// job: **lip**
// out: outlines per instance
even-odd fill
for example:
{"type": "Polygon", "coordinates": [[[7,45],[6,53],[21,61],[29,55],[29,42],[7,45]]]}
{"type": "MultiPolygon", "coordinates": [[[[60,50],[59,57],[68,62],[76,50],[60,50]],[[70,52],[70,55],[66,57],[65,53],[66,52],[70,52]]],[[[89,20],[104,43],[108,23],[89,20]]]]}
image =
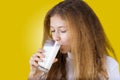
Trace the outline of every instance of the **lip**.
{"type": "Polygon", "coordinates": [[[63,44],[63,43],[58,41],[58,44],[62,46],[63,44]]]}

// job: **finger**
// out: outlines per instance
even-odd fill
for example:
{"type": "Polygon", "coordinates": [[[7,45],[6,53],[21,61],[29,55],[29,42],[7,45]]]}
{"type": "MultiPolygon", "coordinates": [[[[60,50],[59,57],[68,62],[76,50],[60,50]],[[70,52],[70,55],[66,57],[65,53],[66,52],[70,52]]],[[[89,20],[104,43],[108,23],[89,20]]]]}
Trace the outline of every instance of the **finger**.
{"type": "Polygon", "coordinates": [[[39,53],[43,53],[45,51],[42,49],[38,49],[37,53],[38,52],[39,53]]]}
{"type": "Polygon", "coordinates": [[[42,53],[37,53],[33,55],[32,58],[36,58],[36,57],[40,58],[44,58],[46,56],[42,53]]]}
{"type": "Polygon", "coordinates": [[[58,60],[56,57],[53,63],[57,62],[58,60]]]}
{"type": "Polygon", "coordinates": [[[30,64],[33,64],[33,62],[43,61],[42,58],[35,56],[37,57],[31,57],[30,62],[30,64]]]}
{"type": "Polygon", "coordinates": [[[43,59],[41,58],[35,57],[37,58],[34,58],[35,63],[36,62],[41,61],[39,62],[43,62],[43,59]]]}
{"type": "Polygon", "coordinates": [[[36,56],[36,54],[33,54],[31,58],[37,57],[36,56]]]}
{"type": "Polygon", "coordinates": [[[44,58],[45,57],[44,53],[36,53],[35,55],[40,58],[44,58]]]}
{"type": "Polygon", "coordinates": [[[34,60],[33,56],[32,58],[31,56],[29,63],[30,63],[31,65],[34,60]]]}
{"type": "Polygon", "coordinates": [[[33,61],[32,66],[37,67],[38,67],[38,63],[36,62],[34,62],[33,61]]]}
{"type": "Polygon", "coordinates": [[[36,67],[38,66],[38,63],[39,59],[37,58],[33,59],[30,60],[30,65],[36,67]]]}

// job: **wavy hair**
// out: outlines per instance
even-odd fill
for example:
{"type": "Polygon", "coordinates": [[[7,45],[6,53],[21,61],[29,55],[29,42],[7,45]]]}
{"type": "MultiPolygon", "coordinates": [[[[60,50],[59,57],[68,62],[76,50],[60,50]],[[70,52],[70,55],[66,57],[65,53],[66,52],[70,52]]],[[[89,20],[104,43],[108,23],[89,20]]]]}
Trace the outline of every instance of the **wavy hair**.
{"type": "MultiPolygon", "coordinates": [[[[45,18],[44,25],[44,33],[43,44],[46,39],[50,39],[52,38],[50,32],[50,18],[55,15],[57,15],[61,17],[66,23],[69,30],[71,37],[72,35],[71,42],[71,53],[73,58],[74,72],[74,76],[73,74],[75,80],[100,80],[101,78],[101,76],[106,80],[108,79],[108,76],[106,68],[106,56],[109,55],[108,52],[108,50],[114,53],[113,49],[111,47],[107,38],[100,22],[98,18],[94,12],[84,1],[80,0],[66,0],[61,2],[55,6],[50,10],[48,12],[45,18]]],[[[66,68],[65,70],[66,64],[66,55],[64,55],[59,52],[57,58],[59,59],[58,62],[54,63],[48,74],[47,79],[48,80],[66,80],[66,68]],[[63,75],[59,77],[59,74],[63,75]]]]}

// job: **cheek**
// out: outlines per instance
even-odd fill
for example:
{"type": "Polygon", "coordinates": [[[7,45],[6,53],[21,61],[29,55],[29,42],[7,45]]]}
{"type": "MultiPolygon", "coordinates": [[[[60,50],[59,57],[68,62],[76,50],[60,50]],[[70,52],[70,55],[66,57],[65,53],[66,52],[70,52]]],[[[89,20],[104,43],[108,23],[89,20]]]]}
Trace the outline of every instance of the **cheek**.
{"type": "Polygon", "coordinates": [[[66,52],[70,51],[71,47],[70,48],[70,43],[71,43],[69,38],[65,37],[64,37],[63,41],[62,39],[63,45],[61,47],[60,51],[63,53],[68,53],[66,52]]]}
{"type": "Polygon", "coordinates": [[[69,36],[67,35],[63,35],[62,37],[61,35],[61,40],[64,46],[65,45],[69,45],[70,44],[70,40],[71,40],[69,36]]]}

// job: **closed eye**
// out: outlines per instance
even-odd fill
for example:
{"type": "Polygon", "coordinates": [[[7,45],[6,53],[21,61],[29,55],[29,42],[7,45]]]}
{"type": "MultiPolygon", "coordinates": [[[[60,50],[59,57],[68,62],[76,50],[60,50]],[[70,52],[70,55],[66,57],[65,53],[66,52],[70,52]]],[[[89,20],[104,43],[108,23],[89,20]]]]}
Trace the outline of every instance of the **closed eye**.
{"type": "Polygon", "coordinates": [[[56,31],[55,30],[51,30],[52,33],[56,31]]]}
{"type": "Polygon", "coordinates": [[[66,33],[66,29],[65,31],[61,31],[61,33],[66,33]]]}

